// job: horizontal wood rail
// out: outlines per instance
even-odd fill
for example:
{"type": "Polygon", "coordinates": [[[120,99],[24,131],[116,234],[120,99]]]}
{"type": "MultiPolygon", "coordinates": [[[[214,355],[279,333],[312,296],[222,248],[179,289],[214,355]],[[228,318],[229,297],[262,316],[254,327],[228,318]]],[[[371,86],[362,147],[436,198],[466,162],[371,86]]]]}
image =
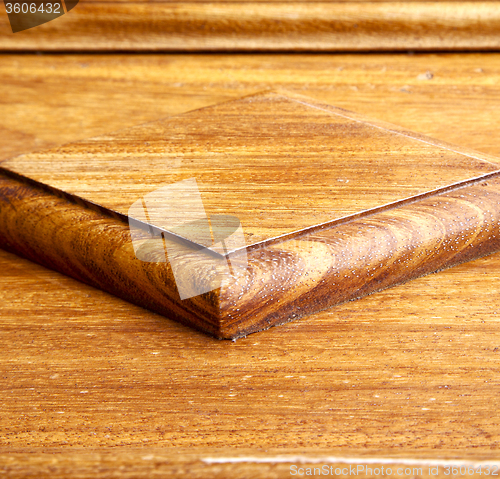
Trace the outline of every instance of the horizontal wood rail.
{"type": "Polygon", "coordinates": [[[183,2],[156,1],[151,2],[135,1],[82,1],[68,13],[45,24],[13,34],[6,14],[0,15],[0,51],[205,51],[401,51],[498,50],[500,46],[500,2],[494,1],[463,2],[451,1],[428,2],[422,1],[388,2],[384,1],[288,2],[205,2],[201,1],[183,2]]]}

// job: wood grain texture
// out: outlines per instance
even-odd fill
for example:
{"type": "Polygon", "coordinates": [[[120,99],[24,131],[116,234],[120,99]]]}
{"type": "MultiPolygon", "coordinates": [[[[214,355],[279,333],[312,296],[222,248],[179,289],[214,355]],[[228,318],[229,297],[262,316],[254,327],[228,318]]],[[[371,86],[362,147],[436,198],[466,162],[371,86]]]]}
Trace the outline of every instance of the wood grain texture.
{"type": "Polygon", "coordinates": [[[397,51],[414,50],[495,50],[499,48],[500,3],[491,1],[445,2],[306,2],[115,2],[83,1],[70,12],[56,20],[13,35],[6,14],[0,24],[0,49],[11,51],[219,51],[397,51]]]}
{"type": "MultiPolygon", "coordinates": [[[[498,249],[497,167],[488,157],[467,152],[386,124],[369,122],[358,115],[316,103],[307,98],[276,92],[267,92],[177,117],[4,162],[2,167],[54,189],[45,193],[11,179],[3,182],[0,237],[3,247],[162,314],[222,338],[237,338],[290,320],[498,249]],[[130,204],[165,185],[181,182],[196,177],[207,214],[237,216],[246,235],[246,243],[230,252],[231,274],[224,274],[225,258],[214,260],[165,236],[153,244],[145,232],[141,248],[147,248],[147,257],[139,256],[137,245],[133,246],[126,222],[130,204]],[[98,205],[106,210],[91,212],[51,194],[60,190],[89,205],[98,205]],[[122,224],[110,222],[114,212],[121,214],[122,224]],[[453,196],[458,187],[461,197],[453,196]]],[[[173,214],[189,218],[190,206],[173,214]]]]}
{"type": "MultiPolygon", "coordinates": [[[[222,477],[291,477],[289,467],[297,457],[306,464],[332,456],[369,461],[397,456],[414,465],[421,459],[496,461],[499,447],[499,311],[500,256],[496,254],[452,268],[233,342],[214,342],[211,338],[58,273],[0,250],[0,445],[0,468],[7,477],[222,477]],[[247,462],[233,462],[244,454],[247,462]],[[277,461],[285,454],[291,462],[277,461]]],[[[370,115],[457,144],[500,156],[497,131],[500,127],[500,56],[495,54],[448,55],[79,55],[13,55],[0,57],[1,98],[0,151],[3,158],[93,136],[277,86],[304,92],[322,101],[370,115]],[[430,81],[416,78],[428,70],[435,75],[430,81]]]]}
{"type": "Polygon", "coordinates": [[[497,461],[498,455],[499,322],[495,300],[500,282],[500,256],[495,255],[402,285],[319,314],[232,342],[219,342],[59,274],[0,251],[2,276],[1,397],[0,436],[2,444],[1,466],[11,476],[78,473],[83,477],[106,477],[112,468],[117,476],[136,477],[140,474],[192,474],[192,478],[218,473],[223,477],[242,475],[289,477],[289,463],[279,463],[278,456],[292,455],[307,463],[319,455],[366,459],[397,457],[417,463],[419,459],[497,461]],[[248,461],[239,465],[227,459],[248,456],[248,461]]]}
{"type": "Polygon", "coordinates": [[[500,109],[500,54],[335,55],[320,54],[282,55],[0,55],[0,73],[4,87],[0,92],[2,106],[0,155],[2,159],[94,136],[251,94],[267,88],[282,88],[311,96],[322,102],[351,110],[450,142],[500,157],[500,147],[496,139],[496,123],[500,109]]]}
{"type": "Polygon", "coordinates": [[[240,450],[238,454],[227,456],[207,451],[194,454],[188,451],[173,454],[161,449],[142,450],[134,448],[126,452],[95,451],[91,453],[81,450],[40,455],[17,453],[0,456],[5,464],[3,471],[11,478],[25,477],[50,478],[65,478],[68,471],[79,471],[80,477],[91,477],[89,474],[116,475],[116,468],[121,467],[119,478],[138,478],[161,477],[182,478],[188,475],[192,478],[237,478],[262,477],[275,479],[293,476],[301,477],[314,476],[339,477],[345,479],[353,475],[363,479],[378,477],[382,475],[398,475],[402,477],[415,477],[426,479],[451,476],[454,468],[459,472],[462,467],[462,476],[471,477],[481,468],[481,472],[488,471],[490,475],[496,472],[495,460],[486,459],[482,461],[467,459],[437,459],[431,455],[424,459],[409,460],[401,457],[386,457],[377,461],[362,455],[356,458],[337,456],[319,456],[315,454],[280,454],[244,453],[240,450]]]}
{"type": "MultiPolygon", "coordinates": [[[[127,216],[132,203],[165,186],[195,178],[207,215],[230,215],[238,218],[242,224],[246,247],[296,235],[303,230],[391,204],[498,170],[497,158],[443,143],[389,124],[288,92],[269,91],[121,131],[4,161],[3,168],[127,216]]],[[[186,205],[183,211],[169,212],[179,218],[164,218],[165,203],[158,208],[149,203],[149,215],[167,223],[175,219],[183,221],[193,207],[186,205]]],[[[151,224],[162,227],[152,220],[151,224]]]]}
{"type": "MultiPolygon", "coordinates": [[[[93,211],[22,183],[4,178],[1,185],[0,238],[2,247],[170,318],[222,338],[236,338],[289,321],[348,300],[357,298],[418,276],[496,251],[500,246],[498,181],[495,174],[487,181],[473,184],[329,227],[275,244],[248,249],[248,264],[238,267],[238,255],[229,255],[235,272],[218,290],[181,301],[170,263],[140,261],[135,255],[127,224],[97,211],[93,211]]],[[[185,281],[200,283],[213,281],[213,271],[195,251],[184,248],[181,252],[186,264],[190,264],[185,281]]]]}

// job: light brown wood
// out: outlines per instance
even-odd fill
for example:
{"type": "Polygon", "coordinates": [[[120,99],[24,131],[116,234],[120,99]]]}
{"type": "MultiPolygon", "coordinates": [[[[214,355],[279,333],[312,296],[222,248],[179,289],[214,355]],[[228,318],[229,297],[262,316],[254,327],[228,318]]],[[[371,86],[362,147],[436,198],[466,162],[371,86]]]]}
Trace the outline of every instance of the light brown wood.
{"type": "MultiPolygon", "coordinates": [[[[425,277],[325,312],[233,342],[217,342],[178,324],[10,254],[1,251],[0,278],[1,370],[0,462],[8,477],[110,477],[155,477],[281,477],[290,477],[289,464],[276,461],[276,455],[297,455],[306,462],[326,456],[372,459],[397,455],[416,464],[418,459],[492,461],[498,457],[498,362],[499,256],[494,255],[425,277]],[[226,460],[242,453],[249,461],[239,464],[226,460]],[[206,457],[222,461],[207,464],[206,457]]],[[[0,57],[1,98],[2,104],[0,150],[5,157],[84,138],[256,92],[270,86],[287,88],[451,142],[499,156],[500,98],[500,56],[493,54],[465,55],[372,55],[126,56],[16,55],[0,57]],[[430,81],[416,78],[428,70],[435,75],[430,81]]]]}
{"type": "Polygon", "coordinates": [[[11,51],[35,50],[60,51],[285,51],[394,51],[417,50],[497,50],[500,46],[498,32],[500,25],[500,3],[492,1],[408,2],[212,2],[145,2],[140,0],[123,2],[82,1],[70,12],[46,24],[13,34],[6,15],[2,17],[0,25],[0,49],[11,51]]]}
{"type": "Polygon", "coordinates": [[[500,215],[496,159],[456,147],[296,95],[271,91],[54,149],[3,161],[2,170],[24,176],[0,183],[0,246],[172,318],[224,339],[240,337],[416,277],[499,249],[500,215]],[[242,229],[240,241],[231,241],[233,230],[216,228],[217,218],[233,218],[242,229]],[[167,190],[173,185],[181,190],[183,200],[172,212],[167,190]],[[218,258],[176,240],[172,232],[224,256],[218,258]],[[143,230],[127,229],[127,216],[144,222],[143,230]],[[74,200],[105,208],[94,213],[70,202],[74,200]],[[46,193],[21,182],[25,177],[51,189],[46,193]],[[204,235],[202,221],[209,219],[216,239],[204,235]],[[151,227],[163,232],[151,238],[151,227]],[[196,218],[196,228],[185,223],[196,218]],[[111,218],[117,212],[122,223],[111,218]]]}
{"type": "MultiPolygon", "coordinates": [[[[172,461],[188,447],[197,455],[196,464],[204,457],[225,457],[254,452],[266,458],[285,453],[310,456],[317,454],[382,457],[398,454],[404,458],[495,460],[498,434],[498,313],[490,298],[498,293],[500,262],[497,255],[432,275],[311,317],[234,342],[218,342],[99,291],[2,252],[2,306],[2,411],[0,427],[4,452],[31,452],[31,456],[3,456],[2,463],[26,472],[28,459],[53,466],[63,475],[77,466],[83,475],[106,474],[100,467],[110,460],[117,466],[131,464],[125,458],[129,447],[140,447],[147,458],[151,448],[164,448],[160,454],[172,461]],[[98,448],[99,457],[82,455],[78,447],[98,448]]],[[[130,468],[154,470],[155,464],[145,459],[130,468]]],[[[269,464],[253,464],[257,471],[266,471],[269,464]]],[[[278,477],[290,476],[286,469],[278,477]]]]}
{"type": "MultiPolygon", "coordinates": [[[[206,215],[234,215],[242,223],[246,247],[298,235],[300,231],[405,200],[498,170],[500,159],[441,142],[383,122],[285,91],[269,91],[101,136],[4,161],[3,168],[126,216],[133,202],[165,186],[195,178],[206,215]]],[[[190,211],[177,211],[178,220],[182,221],[190,211]]],[[[161,218],[165,205],[160,203],[156,217],[161,218]]],[[[161,223],[151,223],[161,228],[161,223]]]]}
{"type": "Polygon", "coordinates": [[[323,456],[313,453],[284,454],[279,450],[274,454],[246,452],[239,447],[237,453],[228,455],[208,450],[195,452],[189,451],[179,451],[175,454],[168,452],[164,449],[143,449],[131,448],[126,451],[112,452],[103,450],[90,452],[79,449],[71,452],[63,452],[41,455],[22,453],[0,455],[0,461],[5,463],[4,472],[11,478],[25,477],[48,478],[66,478],[68,471],[85,471],[103,476],[116,475],[122,478],[143,478],[156,477],[183,478],[187,475],[191,478],[230,478],[245,479],[251,477],[279,478],[292,477],[339,477],[345,479],[354,476],[364,479],[384,476],[415,477],[429,479],[433,477],[473,477],[480,474],[496,475],[496,462],[485,456],[483,461],[472,459],[467,455],[457,458],[439,459],[439,454],[429,454],[427,458],[410,460],[401,456],[386,457],[378,461],[361,454],[356,458],[335,455],[323,456]]]}
{"type": "Polygon", "coordinates": [[[497,172],[459,187],[447,188],[443,193],[426,195],[366,214],[360,214],[294,235],[282,240],[251,245],[242,257],[240,252],[228,254],[231,271],[224,271],[227,258],[214,258],[166,236],[152,246],[149,236],[140,248],[149,248],[147,260],[138,255],[138,250],[132,246],[127,222],[114,217],[101,207],[96,211],[19,181],[3,177],[0,183],[0,245],[6,249],[172,319],[204,331],[218,338],[233,339],[290,321],[349,300],[356,299],[413,278],[500,250],[500,180],[497,172]],[[214,278],[214,271],[223,278],[214,278]]]}
{"type": "Polygon", "coordinates": [[[396,55],[320,55],[4,55],[0,57],[0,73],[4,86],[0,92],[2,104],[0,155],[1,159],[98,135],[254,93],[270,87],[304,93],[325,103],[338,106],[452,143],[500,157],[500,146],[496,138],[496,121],[500,107],[500,54],[396,55]],[[428,80],[426,72],[433,74],[428,80]]]}

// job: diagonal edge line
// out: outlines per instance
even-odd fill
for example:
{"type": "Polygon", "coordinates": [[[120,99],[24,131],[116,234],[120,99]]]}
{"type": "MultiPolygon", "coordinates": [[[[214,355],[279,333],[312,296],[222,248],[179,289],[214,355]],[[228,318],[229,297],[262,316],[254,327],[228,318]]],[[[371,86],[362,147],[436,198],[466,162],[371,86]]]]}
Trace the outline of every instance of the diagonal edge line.
{"type": "Polygon", "coordinates": [[[415,203],[425,198],[435,196],[478,183],[485,180],[500,177],[500,169],[490,173],[455,183],[413,196],[353,214],[331,220],[299,230],[249,245],[245,247],[236,249],[228,252],[228,254],[232,254],[240,252],[244,250],[250,251],[272,245],[277,244],[309,234],[325,230],[338,225],[345,224],[357,219],[371,216],[380,212],[398,208],[405,205],[415,203]]]}
{"type": "Polygon", "coordinates": [[[134,220],[140,228],[147,232],[153,231],[159,235],[163,233],[173,240],[189,246],[197,250],[203,250],[208,254],[220,258],[225,256],[213,250],[170,231],[129,216],[96,203],[77,195],[69,193],[54,187],[7,169],[0,165],[0,173],[6,176],[43,191],[56,197],[64,199],[71,203],[87,208],[118,220],[128,225],[130,219],[134,220]]]}
{"type": "Polygon", "coordinates": [[[412,203],[431,196],[437,195],[495,177],[500,174],[500,165],[481,157],[479,152],[475,155],[455,149],[453,146],[419,133],[414,133],[389,123],[364,117],[358,118],[356,113],[326,104],[322,106],[321,102],[311,98],[312,104],[306,101],[307,97],[303,97],[295,93],[277,89],[269,89],[259,94],[278,94],[293,102],[363,124],[367,124],[381,130],[390,132],[406,138],[439,148],[473,159],[484,162],[498,168],[493,172],[463,180],[415,195],[369,209],[290,232],[230,251],[229,254],[245,250],[249,251],[274,244],[278,244],[291,239],[322,230],[357,219],[412,203]]]}
{"type": "MultiPolygon", "coordinates": [[[[358,118],[356,113],[333,106],[329,108],[327,106],[323,107],[319,104],[310,103],[295,97],[286,97],[293,101],[303,105],[315,109],[360,123],[369,125],[380,130],[387,131],[412,140],[418,141],[425,144],[433,146],[470,158],[485,162],[494,166],[500,168],[500,164],[488,160],[483,157],[468,153],[454,148],[454,146],[433,138],[427,136],[423,134],[411,132],[405,129],[381,120],[362,119],[358,118]]],[[[478,152],[477,155],[483,155],[478,152]]]]}
{"type": "MultiPolygon", "coordinates": [[[[484,175],[463,180],[419,194],[355,213],[270,238],[228,251],[223,255],[202,245],[167,230],[131,217],[136,222],[147,231],[151,228],[158,233],[164,233],[174,240],[198,249],[203,249],[217,257],[223,257],[245,251],[251,251],[287,241],[308,234],[317,232],[361,218],[416,202],[427,197],[444,193],[480,182],[489,179],[500,176],[500,165],[481,157],[456,150],[446,143],[421,134],[411,132],[405,129],[399,130],[397,125],[364,117],[359,119],[356,113],[323,103],[315,99],[306,97],[284,89],[270,88],[255,93],[198,108],[163,118],[159,120],[149,121],[112,132],[112,134],[134,128],[170,119],[176,116],[183,116],[199,110],[208,109],[222,104],[231,103],[242,99],[276,94],[296,103],[360,123],[369,125],[384,131],[389,131],[400,136],[443,149],[454,153],[499,167],[499,169],[484,175]]],[[[0,162],[0,172],[20,181],[34,186],[42,190],[79,205],[112,217],[128,224],[129,216],[74,194],[69,193],[13,171],[6,168],[0,162]]],[[[106,134],[92,138],[105,137],[106,134]]]]}
{"type": "MultiPolygon", "coordinates": [[[[213,250],[167,230],[131,217],[141,227],[147,232],[151,228],[158,233],[164,233],[172,240],[183,243],[198,250],[203,249],[209,254],[219,257],[224,257],[246,251],[251,251],[276,244],[331,228],[338,225],[345,224],[357,219],[371,216],[380,212],[396,208],[419,201],[423,199],[475,184],[485,180],[500,177],[500,169],[486,174],[461,181],[420,194],[356,213],[331,220],[278,236],[228,251],[223,255],[213,250]]],[[[29,185],[33,186],[57,197],[65,199],[70,202],[114,218],[126,224],[129,224],[129,217],[119,212],[103,206],[77,195],[72,194],[12,171],[0,166],[0,173],[29,185]]]]}

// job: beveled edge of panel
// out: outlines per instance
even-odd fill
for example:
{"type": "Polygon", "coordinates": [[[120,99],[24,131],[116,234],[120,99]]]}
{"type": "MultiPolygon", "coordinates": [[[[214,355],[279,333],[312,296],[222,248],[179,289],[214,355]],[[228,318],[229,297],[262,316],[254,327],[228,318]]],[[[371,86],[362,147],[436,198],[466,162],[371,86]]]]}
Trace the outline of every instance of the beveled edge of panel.
{"type": "MultiPolygon", "coordinates": [[[[307,96],[281,89],[272,88],[255,93],[194,109],[183,113],[165,117],[93,137],[22,155],[7,159],[0,163],[0,172],[9,172],[15,177],[79,204],[86,204],[93,209],[97,209],[119,219],[128,221],[128,216],[123,213],[101,205],[80,196],[72,194],[30,178],[19,171],[13,171],[8,168],[8,163],[18,158],[49,152],[71,145],[85,144],[91,140],[105,139],[111,135],[115,136],[121,132],[126,132],[132,128],[143,127],[190,114],[194,112],[201,112],[221,105],[239,102],[243,100],[278,97],[293,101],[307,107],[316,109],[328,114],[333,115],[375,127],[385,131],[429,145],[444,149],[472,159],[490,164],[500,171],[500,159],[487,154],[441,141],[425,135],[408,130],[402,127],[345,109],[330,105],[307,96]]],[[[469,178],[464,178],[453,183],[444,185],[409,197],[404,197],[394,201],[344,216],[335,218],[316,224],[311,225],[236,248],[228,248],[227,253],[247,251],[282,242],[306,234],[312,233],[362,217],[408,203],[464,185],[483,177],[483,174],[469,178]]],[[[174,237],[179,235],[155,226],[153,227],[158,230],[174,237]]],[[[176,239],[190,243],[189,239],[179,237],[176,239]]]]}
{"type": "MultiPolygon", "coordinates": [[[[4,248],[170,318],[223,339],[233,339],[280,324],[443,268],[481,256],[500,249],[500,175],[498,171],[356,215],[303,230],[273,243],[262,242],[247,250],[248,263],[236,280],[209,292],[184,300],[180,299],[170,263],[144,263],[135,258],[126,217],[102,207],[0,168],[5,173],[0,178],[0,243],[4,248]]],[[[439,146],[448,145],[382,122],[369,122],[439,146]]],[[[351,112],[312,101],[316,106],[355,117],[351,112]]],[[[256,95],[291,95],[272,90],[256,95]]],[[[209,281],[201,270],[195,280],[209,281]]],[[[302,101],[303,96],[292,94],[292,98],[302,101]]],[[[359,121],[367,121],[363,115],[359,121]]]]}
{"type": "MultiPolygon", "coordinates": [[[[3,248],[172,319],[222,339],[233,339],[296,319],[346,301],[358,298],[419,276],[479,257],[500,249],[500,173],[495,173],[467,185],[330,228],[251,251],[248,255],[248,263],[239,276],[225,286],[185,300],[180,300],[170,263],[144,263],[135,257],[127,225],[119,219],[84,205],[80,205],[6,176],[0,176],[0,243],[3,248]]],[[[201,271],[195,280],[204,280],[205,271],[201,271]]]]}
{"type": "Polygon", "coordinates": [[[496,172],[475,181],[423,199],[337,225],[319,232],[308,233],[281,243],[250,252],[248,256],[248,275],[241,284],[236,283],[219,292],[221,331],[225,338],[235,338],[291,321],[347,301],[353,300],[429,273],[441,270],[500,250],[500,173],[496,172]],[[239,309],[235,312],[236,297],[239,309]]]}

